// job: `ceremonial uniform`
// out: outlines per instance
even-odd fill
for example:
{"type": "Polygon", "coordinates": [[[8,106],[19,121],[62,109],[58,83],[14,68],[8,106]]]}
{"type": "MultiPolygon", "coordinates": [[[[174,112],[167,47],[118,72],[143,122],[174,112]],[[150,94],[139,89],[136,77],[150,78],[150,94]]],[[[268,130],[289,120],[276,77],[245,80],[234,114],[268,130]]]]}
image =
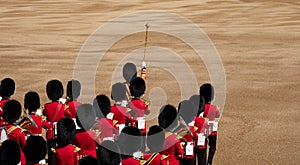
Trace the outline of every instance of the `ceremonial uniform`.
{"type": "Polygon", "coordinates": [[[169,157],[160,153],[147,153],[143,155],[144,161],[145,161],[149,164],[146,165],[168,165],[167,158],[169,157]]]}
{"type": "Polygon", "coordinates": [[[195,120],[194,127],[194,131],[196,136],[195,137],[195,153],[197,157],[198,163],[198,165],[206,165],[207,140],[206,139],[208,133],[209,125],[206,118],[200,117],[195,117],[194,122],[195,120]]]}
{"type": "Polygon", "coordinates": [[[136,126],[140,129],[142,134],[145,135],[147,130],[146,125],[146,123],[144,117],[145,113],[146,115],[150,114],[150,109],[149,111],[148,104],[146,102],[142,101],[141,100],[137,98],[133,98],[129,104],[129,108],[133,111],[131,112],[133,115],[133,119],[135,120],[136,124],[136,126]],[[142,120],[142,122],[138,121],[141,120],[142,120]]]}
{"type": "Polygon", "coordinates": [[[115,104],[115,105],[111,107],[111,113],[113,113],[113,121],[116,121],[115,127],[120,131],[124,128],[127,123],[130,123],[132,121],[131,116],[128,112],[127,114],[127,108],[117,104],[115,104]]]}
{"type": "Polygon", "coordinates": [[[113,126],[114,124],[113,125],[113,120],[111,120],[107,118],[100,118],[102,119],[98,119],[98,124],[96,126],[99,132],[99,134],[96,138],[97,143],[100,144],[105,140],[110,140],[114,141],[114,134],[118,133],[117,132],[117,129],[113,126]]]}
{"type": "Polygon", "coordinates": [[[122,158],[122,165],[140,165],[140,160],[136,159],[133,157],[124,157],[126,158],[122,158]]]}
{"type": "Polygon", "coordinates": [[[182,142],[180,143],[182,148],[183,148],[184,152],[183,158],[181,160],[181,164],[186,165],[191,164],[189,165],[194,165],[194,161],[195,156],[194,151],[196,135],[195,135],[193,130],[191,127],[190,129],[193,134],[192,136],[190,133],[185,134],[180,140],[182,142]]]}
{"type": "Polygon", "coordinates": [[[7,132],[8,136],[8,139],[14,140],[20,145],[21,149],[21,163],[22,165],[26,165],[26,159],[23,151],[24,151],[25,146],[26,142],[26,133],[19,127],[12,124],[9,124],[5,126],[5,128],[7,132]]]}
{"type": "Polygon", "coordinates": [[[81,129],[76,131],[76,138],[74,139],[73,144],[79,147],[80,147],[81,150],[83,155],[88,156],[92,156],[96,158],[97,158],[96,151],[96,145],[94,140],[95,134],[95,132],[90,131],[86,131],[81,129]]]}
{"type": "Polygon", "coordinates": [[[184,154],[184,151],[181,145],[179,139],[178,141],[176,135],[172,133],[168,132],[166,132],[166,137],[168,133],[170,135],[165,139],[164,148],[163,146],[163,151],[161,153],[168,156],[166,159],[167,163],[171,165],[179,165],[179,158],[182,158],[184,154]]]}
{"type": "Polygon", "coordinates": [[[32,125],[27,128],[28,131],[30,131],[31,135],[40,136],[42,136],[42,128],[47,129],[49,129],[51,126],[52,125],[48,123],[45,116],[40,116],[35,114],[37,113],[33,112],[30,115],[32,119],[33,119],[37,126],[38,127],[32,126],[32,125]]]}
{"type": "Polygon", "coordinates": [[[2,98],[0,101],[0,125],[4,124],[3,113],[4,104],[8,101],[10,100],[7,98],[2,98]]]}
{"type": "Polygon", "coordinates": [[[75,146],[70,144],[70,145],[63,146],[59,146],[51,149],[54,154],[55,161],[55,165],[77,165],[80,158],[84,156],[81,153],[81,149],[75,146]]]}
{"type": "Polygon", "coordinates": [[[66,112],[68,117],[72,118],[76,118],[76,107],[80,106],[81,104],[82,103],[73,100],[69,100],[71,101],[66,102],[67,112],[66,112]]]}

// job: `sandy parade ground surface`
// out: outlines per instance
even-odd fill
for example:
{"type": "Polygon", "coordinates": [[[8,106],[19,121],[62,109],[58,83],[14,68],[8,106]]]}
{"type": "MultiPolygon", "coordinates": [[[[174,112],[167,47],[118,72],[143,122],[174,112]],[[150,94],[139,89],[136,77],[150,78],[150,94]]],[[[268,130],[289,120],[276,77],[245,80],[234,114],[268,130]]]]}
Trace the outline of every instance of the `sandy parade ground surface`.
{"type": "MultiPolygon", "coordinates": [[[[84,83],[84,91],[79,101],[90,104],[95,94],[103,93],[109,96],[111,84],[122,80],[120,67],[127,61],[133,62],[140,68],[143,55],[145,22],[149,21],[148,46],[146,60],[148,66],[146,99],[151,100],[151,113],[147,121],[148,125],[156,124],[159,107],[166,102],[177,106],[180,100],[189,98],[181,93],[196,94],[199,86],[203,83],[211,81],[207,65],[212,66],[214,61],[208,64],[201,59],[186,42],[171,34],[173,29],[172,21],[167,16],[165,24],[160,22],[159,26],[168,27],[170,31],[159,32],[155,31],[155,24],[148,20],[143,20],[143,14],[137,19],[133,18],[124,23],[129,27],[118,26],[118,21],[111,21],[127,14],[156,10],[175,14],[192,22],[204,31],[211,40],[218,52],[225,71],[226,81],[216,82],[225,85],[227,91],[217,91],[216,102],[220,101],[220,97],[226,96],[226,101],[222,111],[219,127],[217,150],[213,164],[300,164],[300,127],[299,123],[300,117],[299,107],[300,93],[300,58],[298,54],[300,50],[300,2],[296,0],[239,0],[213,1],[207,0],[199,1],[195,0],[175,1],[93,1],[89,2],[77,0],[62,1],[54,0],[44,1],[40,0],[6,1],[1,0],[0,5],[0,78],[11,77],[16,81],[16,94],[12,97],[23,103],[24,94],[31,90],[39,92],[43,104],[48,102],[45,92],[46,83],[52,79],[60,79],[65,86],[67,81],[75,77],[84,83]],[[83,46],[91,35],[100,27],[108,23],[113,28],[98,37],[103,43],[113,43],[104,53],[103,58],[95,61],[88,59],[84,62],[77,60],[84,55],[83,46]],[[181,89],[176,75],[186,75],[186,70],[182,69],[180,60],[184,60],[194,75],[195,79],[187,79],[187,86],[196,83],[196,88],[181,89]],[[115,41],[112,39],[119,33],[132,30],[131,28],[139,30],[115,41]],[[171,52],[176,53],[177,59],[167,55],[171,52]],[[171,71],[166,67],[174,67],[171,71]]],[[[179,31],[189,43],[189,38],[193,38],[194,31],[185,30],[179,31]]],[[[99,46],[96,50],[105,51],[99,46]]],[[[90,48],[90,52],[99,53],[90,48]]],[[[223,72],[214,72],[215,76],[223,72]]],[[[186,23],[181,25],[186,28],[186,23]]]]}

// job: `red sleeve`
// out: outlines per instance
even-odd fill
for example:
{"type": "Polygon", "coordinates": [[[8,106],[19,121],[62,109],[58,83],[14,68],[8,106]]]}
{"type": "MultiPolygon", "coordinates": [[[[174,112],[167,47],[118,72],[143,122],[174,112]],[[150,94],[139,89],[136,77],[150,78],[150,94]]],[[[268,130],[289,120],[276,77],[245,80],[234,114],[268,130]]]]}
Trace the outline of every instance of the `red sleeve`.
{"type": "Polygon", "coordinates": [[[184,150],[180,144],[180,141],[178,140],[175,145],[175,156],[178,156],[179,158],[183,158],[184,152],[184,150]]]}
{"type": "Polygon", "coordinates": [[[20,146],[22,149],[24,151],[26,143],[26,133],[24,132],[20,132],[20,146]]]}
{"type": "Polygon", "coordinates": [[[216,116],[214,117],[219,118],[220,116],[220,110],[219,112],[218,107],[216,111],[216,116]]]}

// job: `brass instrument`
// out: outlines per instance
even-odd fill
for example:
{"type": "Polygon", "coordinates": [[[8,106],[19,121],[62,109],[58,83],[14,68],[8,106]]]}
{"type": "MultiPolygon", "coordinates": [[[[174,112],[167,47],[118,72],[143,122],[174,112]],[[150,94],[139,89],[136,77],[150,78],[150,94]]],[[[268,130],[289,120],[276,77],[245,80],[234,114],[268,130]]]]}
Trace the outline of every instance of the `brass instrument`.
{"type": "Polygon", "coordinates": [[[35,122],[27,112],[25,109],[23,110],[24,114],[20,120],[15,123],[23,129],[27,130],[29,126],[33,126],[37,128],[38,127],[36,123],[35,122]]]}

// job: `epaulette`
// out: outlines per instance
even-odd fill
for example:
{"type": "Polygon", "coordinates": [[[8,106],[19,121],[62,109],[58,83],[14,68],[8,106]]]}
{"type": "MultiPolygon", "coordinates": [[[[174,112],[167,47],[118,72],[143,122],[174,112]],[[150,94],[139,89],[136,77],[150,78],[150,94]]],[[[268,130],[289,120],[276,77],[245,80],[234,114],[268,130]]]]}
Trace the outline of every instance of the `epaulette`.
{"type": "Polygon", "coordinates": [[[196,126],[194,126],[194,131],[196,132],[199,128],[196,126]]]}
{"type": "Polygon", "coordinates": [[[74,152],[77,152],[81,151],[81,148],[78,147],[73,145],[75,148],[74,152]]]}
{"type": "Polygon", "coordinates": [[[51,151],[54,153],[56,153],[56,149],[55,148],[51,148],[51,151]]]}
{"type": "Polygon", "coordinates": [[[170,156],[162,154],[161,159],[162,160],[164,160],[168,158],[170,156]]]}
{"type": "Polygon", "coordinates": [[[42,118],[42,122],[47,121],[47,117],[45,116],[41,116],[42,118]]]}
{"type": "Polygon", "coordinates": [[[127,113],[128,113],[132,111],[132,109],[131,108],[127,108],[126,114],[127,113]]]}
{"type": "Polygon", "coordinates": [[[150,102],[149,101],[145,101],[145,105],[148,106],[150,105],[150,102]]]}
{"type": "Polygon", "coordinates": [[[115,126],[118,122],[118,120],[113,120],[113,126],[115,126]]]}

